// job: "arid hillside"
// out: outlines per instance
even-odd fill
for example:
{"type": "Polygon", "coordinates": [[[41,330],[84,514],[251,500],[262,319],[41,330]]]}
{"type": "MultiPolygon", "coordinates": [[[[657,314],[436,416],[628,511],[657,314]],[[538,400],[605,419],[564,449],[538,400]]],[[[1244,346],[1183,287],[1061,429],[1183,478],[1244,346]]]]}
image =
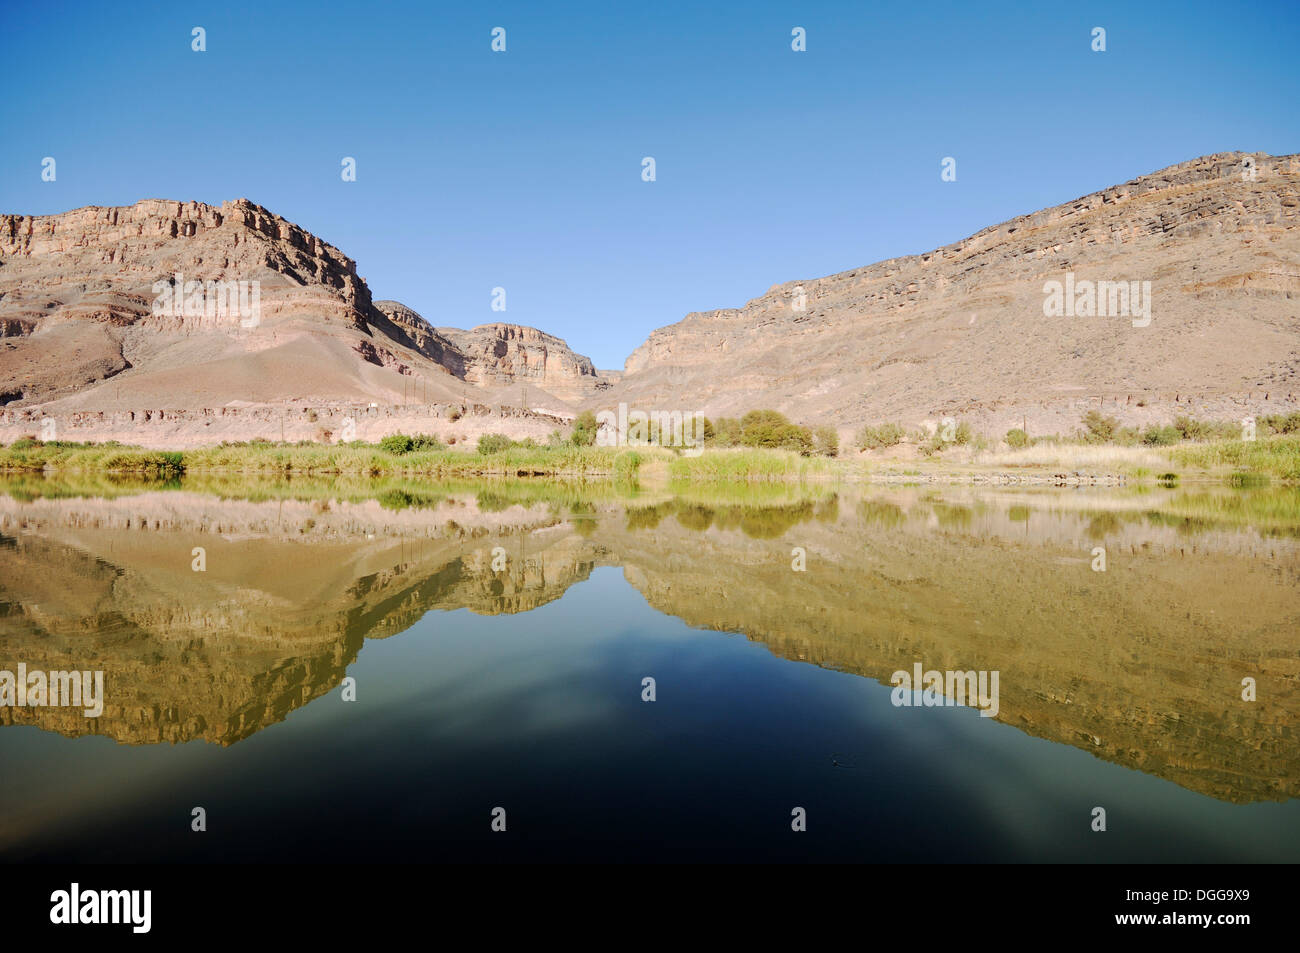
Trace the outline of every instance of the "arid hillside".
{"type": "Polygon", "coordinates": [[[183,447],[229,439],[338,440],[349,418],[363,439],[420,428],[466,440],[489,430],[543,438],[583,408],[702,411],[714,417],[770,406],[808,424],[919,423],[952,415],[995,437],[1022,425],[1034,434],[1069,433],[1090,408],[1137,426],[1166,423],[1178,413],[1223,421],[1300,409],[1300,156],[1227,153],[1199,158],[990,228],[946,247],[825,277],[784,282],[740,308],[698,313],[656,331],[628,358],[623,372],[602,372],[560,339],[533,328],[495,322],[466,330],[436,325],[398,301],[375,301],[352,260],[324,241],[245,199],[214,206],[151,199],[126,208],[86,208],[51,216],[0,216],[0,440],[10,440],[53,420],[61,437],[183,447]]]}
{"type": "Polygon", "coordinates": [[[594,408],[629,405],[735,415],[756,407],[772,407],[804,421],[844,424],[895,421],[912,425],[949,414],[995,435],[1026,422],[1031,433],[1065,433],[1076,427],[1084,410],[1098,407],[1126,422],[1145,426],[1183,413],[1224,420],[1300,407],[1300,157],[1230,153],[1202,157],[990,228],[949,246],[824,277],[786,281],[739,308],[695,313],[656,332],[628,358],[621,383],[587,402],[594,408]],[[1125,282],[1130,302],[1104,290],[1088,316],[1085,282],[1125,282]],[[1056,280],[1075,299],[1055,315],[1045,314],[1046,285],[1056,280]]]}
{"type": "MultiPolygon", "coordinates": [[[[600,381],[588,359],[570,352],[563,341],[530,328],[496,323],[469,331],[434,327],[398,302],[375,302],[354,261],[328,243],[245,199],[220,206],[150,199],[122,209],[91,207],[51,216],[0,216],[0,402],[6,410],[0,440],[51,417],[66,436],[183,445],[217,439],[280,436],[257,428],[284,424],[285,410],[378,408],[444,406],[441,416],[483,421],[483,428],[547,434],[555,422],[511,412],[508,425],[493,428],[490,411],[497,405],[522,406],[505,392],[520,381],[533,385],[533,403],[561,417],[571,413],[567,401],[595,391],[600,381]],[[478,404],[490,413],[453,414],[452,409],[478,404]]],[[[296,440],[325,437],[294,427],[296,440]]]]}

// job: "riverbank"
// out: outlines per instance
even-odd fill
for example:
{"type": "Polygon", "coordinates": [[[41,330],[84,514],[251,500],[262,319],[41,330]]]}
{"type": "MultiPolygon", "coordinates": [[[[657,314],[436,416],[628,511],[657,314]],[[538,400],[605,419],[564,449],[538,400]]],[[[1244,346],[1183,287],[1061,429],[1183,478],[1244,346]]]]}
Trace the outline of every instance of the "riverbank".
{"type": "Polygon", "coordinates": [[[25,440],[0,448],[0,473],[114,473],[159,476],[194,474],[460,478],[548,478],[687,483],[841,482],[1006,485],[1102,485],[1154,484],[1174,480],[1300,483],[1300,435],[1280,435],[1252,441],[1228,440],[1156,448],[1103,445],[1049,444],[1015,450],[979,451],[958,447],[929,456],[907,459],[879,452],[854,453],[837,457],[805,456],[779,449],[707,448],[693,455],[657,447],[629,448],[515,445],[489,454],[452,448],[399,450],[360,442],[345,444],[250,442],[179,451],[158,451],[116,444],[87,444],[25,440]]]}

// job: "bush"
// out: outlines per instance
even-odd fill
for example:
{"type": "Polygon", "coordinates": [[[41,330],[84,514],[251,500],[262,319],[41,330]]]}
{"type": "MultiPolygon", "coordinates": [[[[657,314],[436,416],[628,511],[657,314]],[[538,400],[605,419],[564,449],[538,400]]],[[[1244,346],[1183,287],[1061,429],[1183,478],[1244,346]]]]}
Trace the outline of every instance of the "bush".
{"type": "Polygon", "coordinates": [[[967,422],[963,421],[956,425],[954,433],[953,442],[959,445],[965,445],[971,442],[973,435],[971,427],[967,422]]]}
{"type": "Polygon", "coordinates": [[[917,448],[922,455],[929,457],[943,448],[944,443],[938,434],[928,435],[923,433],[918,437],[917,448]]]}
{"type": "Polygon", "coordinates": [[[41,446],[43,442],[34,438],[34,436],[26,436],[26,435],[14,441],[10,449],[28,449],[41,446]]]}
{"type": "Polygon", "coordinates": [[[1142,433],[1142,442],[1149,446],[1168,446],[1180,443],[1181,435],[1177,428],[1167,425],[1162,427],[1150,426],[1142,433]]]}
{"type": "Polygon", "coordinates": [[[809,428],[788,423],[785,427],[779,428],[776,434],[778,441],[777,446],[782,449],[794,450],[803,456],[812,456],[815,444],[813,434],[809,428]]]}
{"type": "Polygon", "coordinates": [[[1180,434],[1183,439],[1190,440],[1239,439],[1241,435],[1241,425],[1230,421],[1199,421],[1187,416],[1177,416],[1172,425],[1180,434]]]}
{"type": "Polygon", "coordinates": [[[740,419],[740,441],[744,446],[755,447],[780,447],[788,436],[787,430],[792,424],[783,414],[773,410],[751,410],[740,419]]]}
{"type": "Polygon", "coordinates": [[[838,455],[839,447],[837,430],[829,426],[821,426],[816,429],[814,433],[815,449],[816,453],[823,456],[834,457],[838,455]]]}
{"type": "Polygon", "coordinates": [[[862,427],[855,436],[855,447],[860,450],[877,449],[893,446],[901,443],[905,432],[900,425],[893,423],[887,423],[876,427],[868,425],[862,427]]]}
{"type": "Polygon", "coordinates": [[[413,447],[413,441],[412,437],[402,434],[394,434],[382,438],[379,444],[381,450],[396,455],[401,455],[410,452],[413,447]]]}
{"type": "Polygon", "coordinates": [[[552,449],[557,449],[565,447],[569,444],[569,440],[563,432],[557,429],[552,431],[548,438],[547,446],[552,449]]]}
{"type": "Polygon", "coordinates": [[[416,434],[411,439],[412,443],[411,448],[414,451],[439,451],[445,449],[445,446],[438,436],[429,434],[416,434]]]}
{"type": "Polygon", "coordinates": [[[513,447],[513,441],[503,434],[489,433],[479,436],[477,447],[479,453],[483,455],[489,455],[505,451],[513,447]]]}
{"type": "Polygon", "coordinates": [[[1031,440],[1025,430],[1018,428],[1013,428],[1007,432],[1005,439],[1008,445],[1013,448],[1021,448],[1029,446],[1031,440]]]}
{"type": "Polygon", "coordinates": [[[720,418],[713,424],[714,436],[711,443],[715,445],[726,447],[735,446],[740,443],[741,429],[740,421],[735,418],[720,418]]]}
{"type": "Polygon", "coordinates": [[[1119,425],[1118,420],[1113,417],[1108,417],[1095,410],[1090,410],[1083,416],[1082,421],[1086,429],[1083,436],[1086,443],[1106,443],[1112,440],[1119,425]]]}
{"type": "Polygon", "coordinates": [[[591,446],[595,443],[599,427],[595,414],[591,410],[581,412],[574,421],[571,436],[571,441],[574,446],[591,446]]]}
{"type": "Polygon", "coordinates": [[[1286,415],[1269,415],[1260,419],[1269,432],[1276,434],[1287,434],[1300,433],[1300,410],[1286,415]]]}

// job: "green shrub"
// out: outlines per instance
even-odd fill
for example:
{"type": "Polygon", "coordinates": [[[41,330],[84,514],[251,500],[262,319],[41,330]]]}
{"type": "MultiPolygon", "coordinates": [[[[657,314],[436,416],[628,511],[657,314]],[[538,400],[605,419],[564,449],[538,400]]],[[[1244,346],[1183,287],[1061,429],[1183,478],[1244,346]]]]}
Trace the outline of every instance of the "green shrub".
{"type": "Polygon", "coordinates": [[[479,436],[477,447],[478,451],[481,455],[489,455],[505,451],[513,447],[513,441],[505,435],[494,433],[490,433],[479,436]]]}
{"type": "Polygon", "coordinates": [[[1007,432],[1005,439],[1008,445],[1013,448],[1021,448],[1029,446],[1031,440],[1025,430],[1018,428],[1013,428],[1007,432]]]}
{"type": "Polygon", "coordinates": [[[43,442],[36,439],[32,436],[23,436],[13,442],[10,449],[28,449],[41,446],[43,442]]]}
{"type": "Polygon", "coordinates": [[[719,418],[714,424],[714,432],[713,445],[727,447],[739,445],[741,434],[741,422],[735,418],[719,418]]]}
{"type": "Polygon", "coordinates": [[[573,424],[571,436],[571,441],[574,446],[591,446],[595,444],[599,427],[596,415],[592,411],[588,410],[578,415],[573,424]]]}
{"type": "Polygon", "coordinates": [[[1142,433],[1142,442],[1149,446],[1170,446],[1179,443],[1182,436],[1177,428],[1167,425],[1158,427],[1154,426],[1149,427],[1142,433]]]}
{"type": "Polygon", "coordinates": [[[1269,432],[1276,434],[1289,434],[1300,433],[1300,410],[1284,415],[1272,415],[1264,416],[1261,420],[1269,432]]]}
{"type": "Polygon", "coordinates": [[[813,433],[809,428],[793,424],[789,424],[777,431],[778,442],[777,446],[783,449],[793,450],[804,456],[811,456],[814,451],[815,443],[813,433]]]}
{"type": "Polygon", "coordinates": [[[412,451],[437,451],[444,450],[445,446],[438,436],[429,434],[416,434],[411,438],[412,442],[411,447],[412,451]]]}
{"type": "Polygon", "coordinates": [[[1095,410],[1090,410],[1081,418],[1085,428],[1083,436],[1085,443],[1106,443],[1111,441],[1119,425],[1118,420],[1113,417],[1108,417],[1095,410]]]}
{"type": "Polygon", "coordinates": [[[1174,418],[1173,426],[1185,440],[1194,440],[1239,439],[1241,435],[1241,424],[1230,421],[1200,421],[1185,415],[1174,418]]]}
{"type": "Polygon", "coordinates": [[[887,423],[875,427],[868,425],[862,427],[855,436],[855,447],[860,450],[877,449],[893,446],[900,444],[904,436],[904,429],[896,423],[887,423]]]}
{"type": "Polygon", "coordinates": [[[815,449],[816,453],[823,456],[834,457],[838,455],[839,447],[837,430],[829,426],[821,426],[816,429],[814,433],[815,449]]]}
{"type": "Polygon", "coordinates": [[[389,435],[382,438],[379,445],[381,450],[391,454],[400,455],[410,452],[413,447],[413,439],[409,436],[401,433],[389,435]]]}
{"type": "Polygon", "coordinates": [[[1112,437],[1112,442],[1120,446],[1135,446],[1142,441],[1143,435],[1137,428],[1122,426],[1116,429],[1112,437]]]}
{"type": "Polygon", "coordinates": [[[788,436],[787,428],[791,426],[790,421],[782,414],[773,410],[752,410],[745,414],[740,420],[740,444],[750,447],[780,447],[788,436]]]}

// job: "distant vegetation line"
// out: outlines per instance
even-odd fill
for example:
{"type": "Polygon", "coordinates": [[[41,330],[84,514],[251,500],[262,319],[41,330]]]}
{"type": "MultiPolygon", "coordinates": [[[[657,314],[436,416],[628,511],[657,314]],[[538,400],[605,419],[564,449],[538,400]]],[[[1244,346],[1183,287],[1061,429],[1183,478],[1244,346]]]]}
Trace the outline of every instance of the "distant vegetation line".
{"type": "Polygon", "coordinates": [[[856,434],[853,448],[842,452],[834,428],[798,425],[774,410],[753,410],[740,417],[703,421],[703,447],[657,446],[659,435],[651,432],[649,446],[598,446],[598,423],[590,412],[579,415],[568,433],[556,430],[545,444],[489,433],[479,437],[475,452],[446,446],[435,434],[392,434],[375,443],[276,442],[258,439],[182,451],[150,450],[113,442],[81,443],[23,438],[0,448],[0,471],[142,473],[165,477],[184,473],[223,472],[261,474],[461,477],[563,477],[635,479],[647,461],[659,463],[676,480],[759,481],[848,478],[866,475],[877,465],[903,462],[878,453],[910,443],[926,466],[962,470],[1087,466],[1139,478],[1172,476],[1152,469],[1164,465],[1239,476],[1255,475],[1300,482],[1300,413],[1259,418],[1257,440],[1244,439],[1240,423],[1200,421],[1185,416],[1141,431],[1091,410],[1073,434],[1032,436],[1016,428],[996,443],[964,421],[946,420],[941,428],[912,431],[892,422],[864,425],[856,434]]]}

